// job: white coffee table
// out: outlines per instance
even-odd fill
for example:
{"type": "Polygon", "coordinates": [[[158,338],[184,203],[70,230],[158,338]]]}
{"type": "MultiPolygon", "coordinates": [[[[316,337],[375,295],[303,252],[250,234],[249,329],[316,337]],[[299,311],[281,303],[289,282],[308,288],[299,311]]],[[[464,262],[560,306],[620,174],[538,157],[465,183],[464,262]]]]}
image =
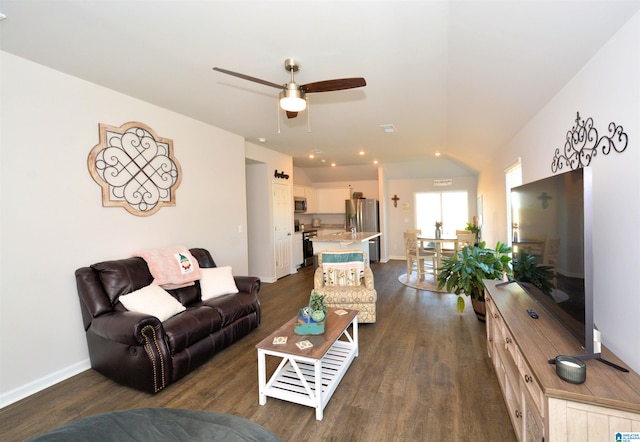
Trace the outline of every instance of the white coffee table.
{"type": "Polygon", "coordinates": [[[316,420],[322,420],[324,409],[353,360],[358,356],[358,326],[356,310],[346,310],[347,314],[339,315],[335,312],[340,309],[328,308],[324,335],[295,335],[294,330],[294,321],[298,318],[293,318],[257,345],[258,359],[259,405],[266,405],[267,396],[316,408],[316,420]],[[282,359],[279,365],[267,382],[266,362],[267,355],[282,359]],[[296,343],[306,340],[312,343],[312,347],[302,350],[297,347],[296,343]],[[274,344],[275,337],[287,337],[287,344],[274,344]]]}

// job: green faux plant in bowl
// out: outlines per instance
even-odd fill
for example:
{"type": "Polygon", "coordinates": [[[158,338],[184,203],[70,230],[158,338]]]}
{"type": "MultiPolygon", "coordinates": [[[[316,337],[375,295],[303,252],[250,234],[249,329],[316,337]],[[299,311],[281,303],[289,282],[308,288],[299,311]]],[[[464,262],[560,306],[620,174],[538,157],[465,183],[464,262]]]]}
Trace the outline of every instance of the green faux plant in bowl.
{"type": "Polygon", "coordinates": [[[542,265],[538,265],[536,262],[536,256],[521,250],[513,263],[513,271],[514,279],[519,282],[532,284],[548,296],[552,296],[552,292],[555,287],[552,283],[554,276],[552,266],[542,265]]]}
{"type": "Polygon", "coordinates": [[[439,290],[446,287],[447,292],[458,294],[457,309],[460,314],[464,311],[465,303],[463,294],[471,298],[474,309],[479,320],[484,321],[485,310],[484,301],[484,287],[483,279],[503,279],[505,274],[510,275],[511,247],[498,241],[495,249],[486,249],[486,243],[482,242],[475,246],[468,246],[457,252],[452,256],[443,260],[443,265],[437,276],[439,290]]]}
{"type": "Polygon", "coordinates": [[[321,295],[314,291],[310,296],[309,307],[312,311],[311,316],[314,321],[319,322],[325,319],[326,313],[326,308],[324,300],[326,295],[321,295]]]}
{"type": "Polygon", "coordinates": [[[325,333],[326,317],[325,295],[321,295],[314,291],[313,291],[310,296],[308,305],[299,310],[298,316],[294,324],[294,333],[300,335],[319,335],[325,333]]]}

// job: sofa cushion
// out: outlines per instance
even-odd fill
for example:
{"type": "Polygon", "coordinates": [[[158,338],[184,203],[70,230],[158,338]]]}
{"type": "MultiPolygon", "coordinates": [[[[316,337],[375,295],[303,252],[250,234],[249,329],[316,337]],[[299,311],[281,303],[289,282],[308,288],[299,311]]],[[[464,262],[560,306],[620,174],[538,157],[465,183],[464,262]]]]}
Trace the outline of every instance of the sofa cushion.
{"type": "Polygon", "coordinates": [[[221,329],[222,325],[222,318],[217,310],[208,306],[202,305],[189,307],[179,315],[173,317],[164,322],[163,325],[170,349],[171,354],[175,354],[194,344],[209,335],[221,329]]]}
{"type": "Polygon", "coordinates": [[[219,313],[222,318],[222,327],[226,327],[241,318],[257,311],[259,307],[257,304],[256,296],[245,292],[241,292],[236,294],[230,294],[217,297],[202,302],[202,304],[215,308],[219,313]]]}
{"type": "Polygon", "coordinates": [[[145,261],[142,258],[136,257],[126,259],[107,261],[91,265],[90,267],[97,272],[98,277],[105,292],[113,305],[117,302],[119,296],[127,294],[146,286],[150,285],[153,280],[152,276],[145,261]]]}
{"type": "Polygon", "coordinates": [[[232,266],[225,266],[223,267],[209,268],[201,269],[201,277],[200,282],[201,294],[201,298],[203,301],[227,294],[231,294],[239,292],[232,274],[232,266]]]}
{"type": "Polygon", "coordinates": [[[146,314],[157,317],[160,321],[164,321],[173,316],[185,310],[184,306],[166,291],[160,287],[152,284],[126,295],[120,296],[119,300],[127,310],[146,314]]]}
{"type": "Polygon", "coordinates": [[[322,265],[324,276],[324,284],[330,286],[359,286],[364,273],[364,255],[360,252],[348,251],[322,252],[322,265]]]}
{"type": "Polygon", "coordinates": [[[196,284],[189,286],[176,289],[172,289],[167,290],[170,294],[176,298],[181,304],[187,307],[195,303],[200,301],[200,286],[196,281],[196,284]]]}
{"type": "Polygon", "coordinates": [[[329,306],[340,304],[346,304],[375,303],[377,300],[377,291],[375,290],[368,289],[363,285],[356,287],[329,287],[325,286],[322,290],[322,292],[325,296],[325,304],[329,306]]]}
{"type": "Polygon", "coordinates": [[[217,267],[216,263],[208,250],[201,248],[192,248],[188,250],[191,252],[191,253],[198,261],[200,268],[208,268],[217,267]]]}

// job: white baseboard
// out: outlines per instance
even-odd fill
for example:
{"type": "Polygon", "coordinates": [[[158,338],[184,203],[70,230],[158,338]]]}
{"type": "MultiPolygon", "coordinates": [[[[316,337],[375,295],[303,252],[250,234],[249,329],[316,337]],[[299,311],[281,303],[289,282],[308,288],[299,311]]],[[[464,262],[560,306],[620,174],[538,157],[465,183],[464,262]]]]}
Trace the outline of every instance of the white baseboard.
{"type": "Polygon", "coordinates": [[[87,359],[53,373],[10,391],[0,395],[0,409],[12,404],[18,401],[58,383],[78,374],[91,368],[89,359],[87,359]]]}
{"type": "Polygon", "coordinates": [[[277,278],[271,277],[259,277],[262,283],[273,283],[277,281],[277,278]]]}

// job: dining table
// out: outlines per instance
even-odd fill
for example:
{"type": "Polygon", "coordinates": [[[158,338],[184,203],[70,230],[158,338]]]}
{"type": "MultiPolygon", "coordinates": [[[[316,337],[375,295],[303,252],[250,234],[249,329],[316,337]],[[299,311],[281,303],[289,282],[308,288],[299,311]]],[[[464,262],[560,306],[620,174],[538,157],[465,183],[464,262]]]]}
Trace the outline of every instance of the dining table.
{"type": "Polygon", "coordinates": [[[431,249],[430,243],[434,244],[433,248],[435,256],[435,260],[434,261],[435,265],[433,271],[436,277],[439,271],[442,266],[442,260],[444,256],[443,251],[443,244],[449,243],[453,244],[453,250],[458,250],[458,241],[457,237],[440,237],[438,238],[430,236],[421,235],[417,235],[417,239],[419,242],[422,249],[431,249]]]}

